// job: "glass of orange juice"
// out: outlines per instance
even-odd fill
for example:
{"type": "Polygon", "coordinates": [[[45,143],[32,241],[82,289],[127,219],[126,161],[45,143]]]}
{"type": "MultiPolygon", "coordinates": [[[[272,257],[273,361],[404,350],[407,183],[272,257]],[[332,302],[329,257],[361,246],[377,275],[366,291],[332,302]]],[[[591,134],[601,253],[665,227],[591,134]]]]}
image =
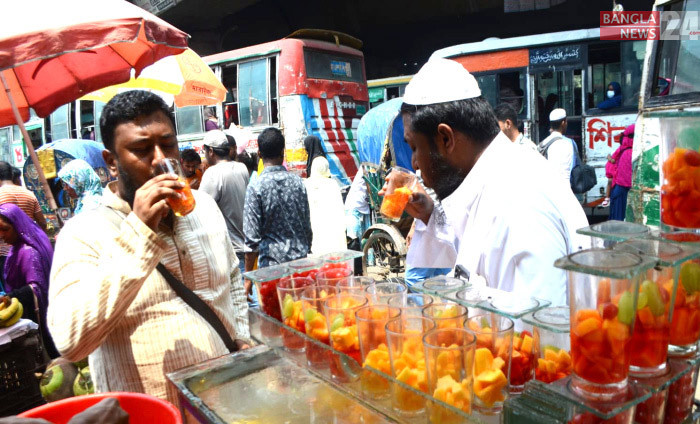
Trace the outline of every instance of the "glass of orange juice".
{"type": "Polygon", "coordinates": [[[393,167],[390,172],[387,178],[386,188],[380,211],[381,214],[392,221],[398,221],[401,217],[417,182],[417,176],[412,172],[407,169],[400,167],[393,167]]]}
{"type": "Polygon", "coordinates": [[[178,197],[168,198],[166,200],[176,216],[182,217],[190,213],[195,207],[195,200],[192,194],[191,189],[182,169],[178,159],[170,158],[164,158],[158,163],[160,173],[167,173],[176,175],[179,181],[184,183],[184,187],[177,191],[179,195],[178,197]]]}

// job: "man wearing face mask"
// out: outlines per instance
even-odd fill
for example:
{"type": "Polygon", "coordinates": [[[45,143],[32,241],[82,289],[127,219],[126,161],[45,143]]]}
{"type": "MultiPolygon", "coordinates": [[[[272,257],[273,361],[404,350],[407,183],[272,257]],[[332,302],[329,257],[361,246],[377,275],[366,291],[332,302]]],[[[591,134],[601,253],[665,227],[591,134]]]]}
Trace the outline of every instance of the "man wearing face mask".
{"type": "Polygon", "coordinates": [[[569,187],[558,182],[554,171],[540,155],[522,154],[500,130],[493,110],[482,96],[475,78],[458,63],[447,59],[431,59],[413,78],[406,89],[401,112],[404,123],[404,135],[413,152],[412,159],[414,169],[421,169],[425,186],[433,188],[443,208],[434,207],[433,201],[421,189],[413,195],[405,210],[418,220],[407,260],[420,267],[453,267],[460,264],[473,275],[483,276],[489,286],[521,294],[550,300],[554,305],[567,304],[567,280],[565,272],[552,266],[556,259],[580,249],[587,242],[575,233],[577,229],[588,225],[584,212],[569,187]]]}
{"type": "Polygon", "coordinates": [[[622,106],[622,98],[621,85],[617,82],[613,81],[608,85],[606,93],[605,99],[597,105],[597,108],[605,110],[620,107],[622,106]]]}

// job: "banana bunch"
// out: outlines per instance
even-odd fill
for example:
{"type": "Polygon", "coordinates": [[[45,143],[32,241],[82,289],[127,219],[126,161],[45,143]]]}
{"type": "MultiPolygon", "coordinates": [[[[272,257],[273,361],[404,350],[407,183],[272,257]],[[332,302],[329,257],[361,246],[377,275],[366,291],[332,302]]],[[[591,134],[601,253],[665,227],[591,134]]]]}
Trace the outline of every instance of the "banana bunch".
{"type": "Polygon", "coordinates": [[[7,296],[2,296],[4,297],[0,297],[0,328],[9,327],[15,324],[22,317],[23,313],[23,307],[17,298],[11,298],[7,296]]]}

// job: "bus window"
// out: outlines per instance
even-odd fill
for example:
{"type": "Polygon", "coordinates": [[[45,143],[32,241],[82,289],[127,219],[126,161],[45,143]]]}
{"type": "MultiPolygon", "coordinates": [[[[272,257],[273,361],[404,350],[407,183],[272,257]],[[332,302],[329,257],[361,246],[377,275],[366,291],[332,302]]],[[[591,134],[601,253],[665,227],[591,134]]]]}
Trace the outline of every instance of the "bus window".
{"type": "Polygon", "coordinates": [[[587,86],[586,108],[594,108],[606,99],[607,86],[614,81],[621,85],[623,107],[637,107],[646,41],[623,42],[594,44],[589,45],[589,67],[590,75],[587,86]]]}
{"type": "Polygon", "coordinates": [[[504,72],[498,74],[499,99],[498,103],[508,103],[512,105],[520,117],[525,117],[527,112],[526,103],[524,100],[524,96],[526,84],[526,77],[524,72],[515,71],[513,72],[504,72]]]}
{"type": "Polygon", "coordinates": [[[202,111],[200,106],[187,106],[189,107],[176,108],[175,112],[176,128],[178,134],[194,134],[203,132],[204,130],[203,126],[202,111]]]}
{"type": "Polygon", "coordinates": [[[644,57],[646,49],[646,41],[635,41],[633,42],[625,42],[621,43],[621,71],[620,82],[622,86],[623,98],[623,107],[638,107],[639,93],[641,85],[642,73],[644,57]]]}
{"type": "Polygon", "coordinates": [[[524,99],[526,80],[525,72],[517,71],[503,72],[495,74],[490,74],[474,75],[482,92],[482,96],[494,107],[501,103],[508,103],[512,105],[518,113],[521,118],[525,118],[527,113],[527,108],[524,99]]]}
{"type": "Polygon", "coordinates": [[[50,123],[51,139],[55,141],[68,138],[71,138],[70,129],[70,103],[61,106],[52,113],[51,114],[49,119],[50,123]]]}
{"type": "Polygon", "coordinates": [[[237,64],[232,64],[222,67],[222,83],[227,90],[227,94],[223,104],[224,120],[224,128],[229,128],[231,124],[239,125],[239,118],[237,84],[237,64]]]}
{"type": "Polygon", "coordinates": [[[93,111],[95,119],[95,140],[101,142],[102,142],[101,132],[99,123],[102,111],[105,105],[106,104],[98,101],[95,101],[94,104],[94,111],[93,111]]]}
{"type": "Polygon", "coordinates": [[[358,56],[338,54],[319,50],[304,48],[304,60],[308,79],[310,78],[345,81],[363,83],[364,79],[362,58],[358,56]]]}
{"type": "Polygon", "coordinates": [[[497,90],[496,75],[479,75],[475,77],[481,90],[482,95],[489,103],[494,108],[497,104],[497,90]]]}
{"type": "Polygon", "coordinates": [[[81,139],[95,140],[95,125],[94,102],[87,100],[82,100],[77,102],[79,106],[80,134],[81,139]]]}
{"type": "Polygon", "coordinates": [[[0,146],[2,146],[0,150],[0,160],[13,164],[14,163],[13,159],[11,135],[12,127],[5,127],[0,129],[0,146]]]}
{"type": "Polygon", "coordinates": [[[567,116],[577,116],[581,115],[581,70],[554,71],[550,71],[537,74],[536,83],[538,110],[540,114],[540,124],[544,121],[547,126],[549,113],[556,108],[562,108],[566,110],[567,116]]]}
{"type": "MultiPolygon", "coordinates": [[[[679,17],[684,17],[684,21],[679,23],[680,19],[675,19],[673,24],[669,18],[668,27],[676,29],[670,32],[681,40],[661,40],[659,48],[660,53],[657,57],[656,69],[652,96],[673,95],[700,91],[700,82],[697,77],[697,70],[700,65],[700,40],[693,40],[683,35],[683,31],[687,31],[689,24],[686,19],[693,19],[686,15],[680,14],[679,17]]],[[[685,10],[691,11],[700,10],[700,0],[686,0],[685,10]]],[[[683,10],[683,2],[678,2],[669,5],[662,10],[679,12],[683,10]]]]}
{"type": "Polygon", "coordinates": [[[279,122],[278,111],[277,86],[277,74],[276,57],[272,57],[268,58],[268,66],[270,70],[269,88],[270,94],[270,109],[271,121],[274,125],[279,122]]]}
{"type": "Polygon", "coordinates": [[[268,104],[267,59],[259,59],[252,61],[242,63],[238,65],[238,88],[240,119],[240,124],[245,127],[250,126],[270,125],[268,109],[268,104]]]}

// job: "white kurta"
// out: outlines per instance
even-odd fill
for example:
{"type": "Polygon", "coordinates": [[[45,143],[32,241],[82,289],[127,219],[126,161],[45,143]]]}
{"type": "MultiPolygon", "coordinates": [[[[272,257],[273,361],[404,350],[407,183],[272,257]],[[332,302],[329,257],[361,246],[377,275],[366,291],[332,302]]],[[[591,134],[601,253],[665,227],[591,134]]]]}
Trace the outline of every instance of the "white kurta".
{"type": "Polygon", "coordinates": [[[589,225],[584,212],[567,184],[562,184],[544,158],[538,155],[526,155],[503,134],[499,133],[484,152],[463,182],[454,193],[442,201],[444,214],[436,207],[427,225],[418,220],[408,255],[414,266],[429,267],[452,267],[459,263],[471,272],[485,278],[489,286],[549,300],[555,305],[565,305],[567,301],[567,279],[565,271],[552,267],[555,260],[589,245],[588,238],[576,234],[577,229],[589,225]]]}
{"type": "Polygon", "coordinates": [[[561,137],[552,143],[547,150],[547,157],[550,164],[554,166],[560,179],[562,179],[566,184],[570,185],[571,172],[574,164],[574,156],[573,143],[571,139],[563,135],[557,131],[552,131],[550,135],[541,142],[542,145],[546,145],[553,137],[561,137]]]}

